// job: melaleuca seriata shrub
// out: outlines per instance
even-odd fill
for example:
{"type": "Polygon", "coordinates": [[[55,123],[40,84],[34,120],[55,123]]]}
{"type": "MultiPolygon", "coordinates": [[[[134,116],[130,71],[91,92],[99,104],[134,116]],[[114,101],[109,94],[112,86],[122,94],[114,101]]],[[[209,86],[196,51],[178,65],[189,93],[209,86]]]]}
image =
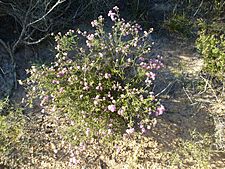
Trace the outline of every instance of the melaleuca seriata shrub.
{"type": "Polygon", "coordinates": [[[119,8],[115,7],[108,14],[113,23],[111,31],[104,31],[104,18],[100,15],[97,20],[92,21],[91,24],[95,31],[91,33],[79,30],[75,32],[71,30],[64,35],[58,34],[56,38],[57,45],[56,48],[58,52],[56,61],[50,66],[34,67],[30,70],[31,74],[28,84],[32,84],[36,85],[30,91],[30,97],[40,98],[40,105],[43,111],[50,113],[55,113],[57,116],[66,118],[68,122],[66,127],[61,127],[65,137],[73,141],[77,144],[81,144],[96,139],[103,140],[111,140],[121,136],[122,133],[129,135],[136,131],[144,133],[150,128],[149,123],[151,118],[163,114],[165,110],[152,91],[152,86],[156,76],[155,71],[163,66],[159,59],[149,59],[148,55],[150,51],[151,44],[148,40],[149,35],[153,30],[143,31],[139,25],[134,23],[126,22],[119,17],[119,8]],[[86,38],[86,42],[81,40],[86,38]]]}

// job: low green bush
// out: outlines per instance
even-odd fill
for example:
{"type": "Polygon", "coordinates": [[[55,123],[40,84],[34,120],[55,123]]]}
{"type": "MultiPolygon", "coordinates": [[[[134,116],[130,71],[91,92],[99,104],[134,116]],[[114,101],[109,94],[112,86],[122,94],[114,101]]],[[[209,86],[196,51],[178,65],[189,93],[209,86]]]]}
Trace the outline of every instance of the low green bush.
{"type": "Polygon", "coordinates": [[[79,30],[76,32],[71,30],[64,35],[58,34],[56,38],[57,45],[56,48],[58,52],[56,61],[50,66],[33,67],[30,71],[31,76],[27,83],[29,86],[36,85],[31,88],[29,93],[31,100],[40,99],[40,106],[43,112],[54,113],[58,116],[67,119],[67,123],[66,127],[62,127],[62,134],[73,143],[76,145],[82,145],[93,140],[106,141],[113,140],[122,136],[122,133],[127,136],[131,135],[133,132],[138,131],[145,133],[150,127],[150,118],[163,114],[165,110],[152,91],[152,86],[156,76],[155,71],[164,65],[159,58],[147,58],[150,51],[151,44],[148,40],[151,30],[142,32],[139,24],[127,22],[120,18],[118,8],[114,7],[112,11],[109,11],[108,15],[114,24],[109,32],[104,29],[104,18],[100,15],[98,19],[91,22],[92,26],[96,30],[91,33],[79,30]]]}
{"type": "MultiPolygon", "coordinates": [[[[21,136],[23,135],[24,118],[22,113],[21,109],[16,109],[16,110],[12,107],[8,105],[6,106],[10,108],[6,108],[8,109],[4,111],[7,111],[7,115],[4,115],[0,114],[0,165],[3,164],[8,165],[8,161],[9,159],[16,150],[16,145],[19,144],[21,136]]],[[[0,106],[2,105],[2,101],[0,102],[0,106]]],[[[7,104],[5,103],[3,103],[3,104],[7,104]]],[[[1,107],[0,108],[1,111],[1,107]]]]}
{"type": "Polygon", "coordinates": [[[177,14],[172,16],[169,19],[164,22],[164,27],[172,33],[176,33],[180,35],[182,35],[182,37],[191,37],[189,36],[193,35],[194,25],[190,18],[186,17],[188,16],[182,15],[177,14]]]}
{"type": "Polygon", "coordinates": [[[224,79],[225,69],[225,35],[223,31],[221,30],[224,30],[225,26],[220,25],[218,24],[208,24],[201,22],[200,23],[201,30],[199,31],[199,35],[196,41],[196,46],[197,48],[203,56],[205,65],[204,69],[212,75],[217,77],[220,79],[224,79]],[[222,29],[217,29],[219,25],[220,28],[222,26],[222,29]]]}
{"type": "Polygon", "coordinates": [[[184,36],[182,37],[190,37],[191,34],[195,39],[196,48],[197,48],[204,59],[205,66],[203,71],[207,72],[211,75],[220,79],[220,80],[224,78],[225,56],[225,37],[224,33],[225,28],[224,21],[224,11],[225,3],[223,0],[203,1],[192,1],[188,0],[182,1],[178,0],[174,0],[174,9],[170,17],[164,22],[165,28],[171,32],[174,32],[184,36]]]}

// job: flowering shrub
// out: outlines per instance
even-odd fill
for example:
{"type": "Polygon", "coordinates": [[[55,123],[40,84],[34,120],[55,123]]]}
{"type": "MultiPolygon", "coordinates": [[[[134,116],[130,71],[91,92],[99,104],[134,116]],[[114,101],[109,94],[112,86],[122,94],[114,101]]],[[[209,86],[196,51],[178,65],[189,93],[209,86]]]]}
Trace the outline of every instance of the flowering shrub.
{"type": "Polygon", "coordinates": [[[31,76],[28,85],[35,84],[30,93],[31,98],[40,98],[40,105],[43,112],[54,113],[66,119],[66,127],[61,127],[66,138],[73,140],[75,144],[83,146],[85,142],[101,138],[102,141],[110,139],[114,139],[118,136],[121,136],[121,132],[126,132],[126,135],[130,135],[136,131],[146,132],[150,127],[149,123],[152,116],[162,115],[165,109],[155,97],[152,91],[152,85],[156,76],[154,72],[162,66],[161,60],[155,59],[148,59],[147,56],[150,51],[150,44],[148,41],[148,37],[152,30],[141,32],[141,28],[139,24],[125,22],[119,15],[119,9],[115,6],[112,11],[109,11],[108,15],[114,23],[110,32],[104,31],[104,18],[100,15],[97,20],[92,21],[91,24],[95,29],[94,33],[83,32],[78,29],[77,33],[71,30],[64,35],[58,34],[56,37],[57,46],[56,48],[58,52],[56,61],[49,67],[44,65],[40,68],[34,67],[30,70],[31,76]],[[81,44],[84,37],[86,40],[86,44],[81,44]]]}

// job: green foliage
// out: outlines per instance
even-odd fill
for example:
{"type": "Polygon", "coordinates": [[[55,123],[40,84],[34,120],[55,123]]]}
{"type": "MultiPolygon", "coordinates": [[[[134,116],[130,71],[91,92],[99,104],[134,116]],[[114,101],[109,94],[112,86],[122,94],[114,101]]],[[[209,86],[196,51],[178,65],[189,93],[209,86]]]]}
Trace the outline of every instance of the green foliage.
{"type": "Polygon", "coordinates": [[[174,5],[175,3],[175,7],[174,11],[177,15],[178,12],[179,14],[182,13],[194,18],[196,17],[199,18],[217,18],[224,14],[224,8],[225,4],[224,0],[206,0],[202,1],[190,0],[173,0],[174,5]]]}
{"type": "Polygon", "coordinates": [[[204,23],[200,22],[200,27],[201,25],[202,29],[200,32],[199,30],[199,36],[196,41],[196,45],[201,54],[203,55],[205,64],[205,70],[211,74],[211,75],[216,76],[221,79],[224,79],[225,69],[225,52],[224,54],[225,48],[225,36],[224,32],[220,31],[224,29],[216,29],[219,27],[214,22],[214,26],[210,26],[204,23]]]}
{"type": "Polygon", "coordinates": [[[170,32],[174,32],[179,34],[183,36],[184,37],[189,37],[193,34],[193,30],[194,26],[191,20],[192,19],[190,19],[183,14],[184,15],[175,14],[177,15],[174,15],[170,18],[164,22],[164,25],[170,32]]]}
{"type": "Polygon", "coordinates": [[[7,111],[7,115],[0,115],[0,162],[3,162],[8,160],[8,155],[9,155],[15,151],[15,145],[20,142],[19,141],[19,140],[23,133],[24,117],[23,119],[22,111],[19,109],[15,110],[14,108],[10,107],[7,111]]]}
{"type": "Polygon", "coordinates": [[[137,0],[128,0],[126,5],[128,8],[130,15],[131,16],[139,21],[141,20],[143,21],[145,14],[146,16],[149,9],[149,2],[146,0],[141,0],[143,1],[137,0]]]}
{"type": "Polygon", "coordinates": [[[174,0],[171,2],[174,6],[174,10],[172,11],[171,12],[171,16],[166,20],[165,21],[165,28],[173,32],[179,33],[187,37],[191,35],[196,35],[196,33],[195,29],[197,29],[196,24],[197,19],[202,19],[206,21],[210,21],[211,23],[211,20],[217,21],[219,23],[221,19],[223,19],[224,14],[225,2],[222,0],[203,1],[187,0],[174,0]]]}
{"type": "Polygon", "coordinates": [[[220,78],[224,78],[225,56],[225,37],[224,33],[225,26],[223,20],[225,3],[223,0],[203,1],[196,1],[188,0],[182,1],[178,0],[174,0],[175,6],[174,10],[171,17],[165,21],[165,26],[169,31],[178,33],[186,37],[190,37],[190,35],[195,35],[196,39],[196,46],[200,53],[203,55],[205,64],[205,71],[209,72],[213,76],[220,78]]]}
{"type": "Polygon", "coordinates": [[[163,64],[157,59],[148,59],[147,56],[151,47],[147,39],[152,30],[146,31],[141,35],[140,31],[141,29],[139,25],[134,23],[127,23],[119,17],[118,8],[115,6],[113,11],[109,11],[108,15],[114,23],[110,32],[104,31],[104,18],[100,16],[98,19],[90,22],[95,29],[94,33],[83,32],[78,29],[77,34],[72,30],[64,35],[58,34],[56,37],[58,54],[57,55],[57,61],[49,67],[43,65],[41,68],[33,67],[30,80],[28,84],[37,84],[37,87],[32,89],[30,93],[31,97],[35,98],[39,97],[41,99],[40,106],[46,111],[57,114],[58,117],[68,118],[68,125],[62,131],[65,137],[77,145],[87,143],[94,139],[102,141],[115,139],[121,136],[121,132],[126,131],[126,135],[132,134],[135,130],[135,125],[140,126],[136,129],[144,133],[149,129],[150,115],[158,116],[164,112],[164,108],[154,96],[152,92],[152,86],[155,75],[154,71],[160,68],[163,64]],[[86,39],[86,45],[81,45],[82,37],[86,39]],[[71,55],[71,48],[73,50],[71,55]]]}
{"type": "Polygon", "coordinates": [[[219,17],[224,14],[225,2],[224,0],[214,0],[213,3],[214,3],[213,7],[214,7],[213,11],[216,11],[214,13],[219,17]]]}
{"type": "Polygon", "coordinates": [[[1,114],[3,110],[7,107],[8,107],[8,101],[9,101],[7,97],[6,99],[0,100],[0,112],[1,114]]]}

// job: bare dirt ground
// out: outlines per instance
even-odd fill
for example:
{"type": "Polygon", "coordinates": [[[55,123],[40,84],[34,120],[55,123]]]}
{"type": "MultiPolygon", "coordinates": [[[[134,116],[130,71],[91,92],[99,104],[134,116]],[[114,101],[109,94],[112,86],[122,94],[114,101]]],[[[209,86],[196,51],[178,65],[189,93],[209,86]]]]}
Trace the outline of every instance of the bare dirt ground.
{"type": "MultiPolygon", "coordinates": [[[[214,142],[217,125],[224,125],[224,121],[219,124],[215,121],[218,115],[224,114],[224,103],[216,96],[215,91],[211,90],[210,89],[201,77],[201,72],[203,65],[203,61],[201,57],[197,52],[194,46],[193,42],[185,42],[178,40],[159,38],[156,42],[155,48],[153,48],[153,52],[159,53],[163,58],[165,66],[158,75],[159,77],[156,83],[156,87],[155,91],[160,94],[162,101],[167,109],[167,113],[158,121],[158,127],[154,128],[153,133],[158,137],[154,137],[165,146],[166,150],[168,148],[176,149],[179,144],[180,139],[185,142],[180,148],[184,150],[191,140],[195,146],[198,142],[192,132],[196,132],[198,136],[211,136],[210,143],[214,142]],[[214,108],[217,104],[217,109],[214,108]]],[[[217,153],[211,149],[207,157],[209,162],[208,167],[211,168],[225,168],[225,155],[224,151],[217,153]]],[[[193,168],[189,160],[184,158],[184,164],[187,164],[180,168],[193,168]],[[185,163],[186,159],[189,162],[185,163]]],[[[220,133],[223,140],[223,145],[225,136],[224,129],[220,133]]],[[[225,120],[221,116],[220,121],[225,120]]],[[[194,156],[190,155],[189,158],[194,156]]]]}

